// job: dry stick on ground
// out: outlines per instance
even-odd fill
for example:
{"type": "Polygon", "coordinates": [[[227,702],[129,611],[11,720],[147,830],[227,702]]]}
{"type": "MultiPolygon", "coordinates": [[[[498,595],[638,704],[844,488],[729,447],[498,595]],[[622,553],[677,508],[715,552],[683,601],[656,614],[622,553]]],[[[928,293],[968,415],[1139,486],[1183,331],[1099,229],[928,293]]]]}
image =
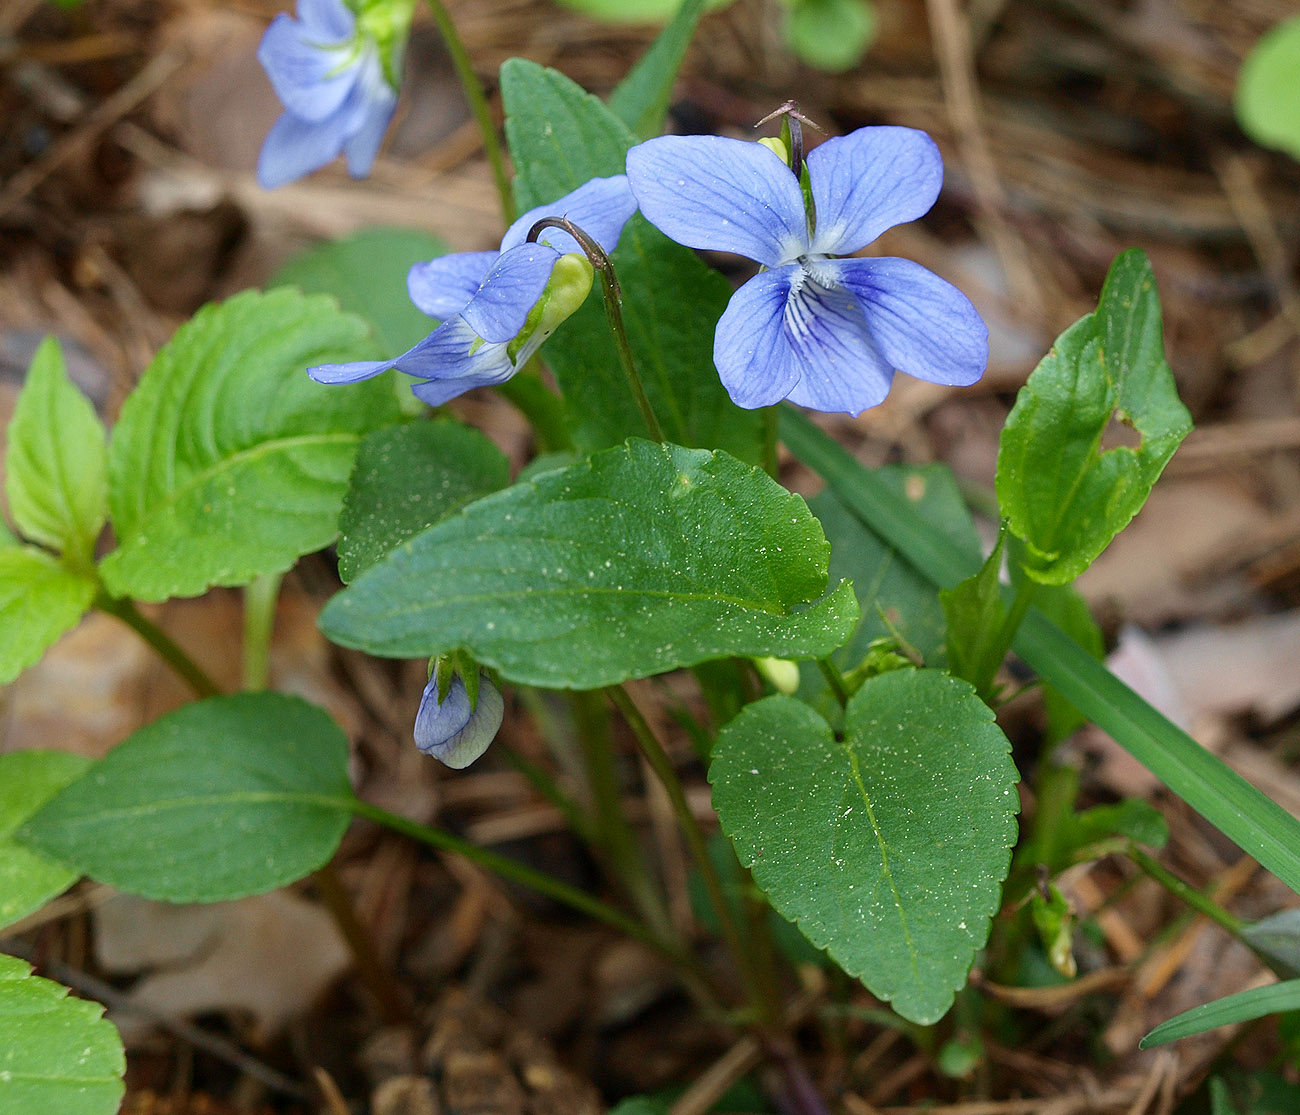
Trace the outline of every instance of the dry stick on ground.
{"type": "Polygon", "coordinates": [[[84,122],[52,146],[39,158],[18,170],[0,190],[0,216],[7,214],[47,177],[124,116],[136,108],[154,92],[186,62],[188,54],[182,47],[173,46],[158,54],[133,77],[88,114],[84,122]]]}
{"type": "Polygon", "coordinates": [[[967,168],[986,232],[999,258],[1015,301],[1028,309],[1031,317],[1041,317],[1043,308],[1037,281],[1026,261],[1028,256],[1025,246],[1008,226],[1005,216],[1008,202],[998,174],[980,116],[977,81],[966,22],[955,0],[926,0],[932,36],[938,60],[947,108],[967,168]]]}

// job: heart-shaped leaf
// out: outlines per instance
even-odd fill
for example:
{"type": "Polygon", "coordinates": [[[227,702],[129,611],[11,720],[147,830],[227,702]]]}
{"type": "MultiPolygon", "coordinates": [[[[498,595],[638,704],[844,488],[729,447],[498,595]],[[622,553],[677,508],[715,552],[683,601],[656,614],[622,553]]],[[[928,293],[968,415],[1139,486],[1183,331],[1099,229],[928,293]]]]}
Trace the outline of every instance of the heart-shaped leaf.
{"type": "Polygon", "coordinates": [[[848,703],[842,740],[809,706],[788,697],[771,697],[749,706],[719,735],[710,770],[715,808],[740,857],[781,914],[797,923],[808,938],[906,1018],[928,1025],[945,1014],[988,935],[1016,834],[1017,774],[1009,756],[1009,743],[969,685],[935,670],[899,670],[868,680],[848,703]]]}

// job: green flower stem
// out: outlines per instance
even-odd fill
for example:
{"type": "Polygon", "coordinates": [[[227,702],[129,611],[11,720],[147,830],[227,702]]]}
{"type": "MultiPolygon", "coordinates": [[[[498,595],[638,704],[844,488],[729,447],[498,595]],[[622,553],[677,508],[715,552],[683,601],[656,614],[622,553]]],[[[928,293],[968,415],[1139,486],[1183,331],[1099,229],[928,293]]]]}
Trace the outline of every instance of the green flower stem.
{"type": "Polygon", "coordinates": [[[604,859],[645,921],[664,939],[676,941],[678,936],[665,902],[649,871],[636,837],[622,809],[622,794],[616,771],[608,718],[598,695],[589,692],[571,693],[570,698],[594,810],[594,849],[599,858],[604,859]]]}
{"type": "Polygon", "coordinates": [[[280,586],[283,578],[283,574],[263,574],[244,587],[243,673],[243,689],[250,692],[264,690],[269,682],[270,647],[280,586]]]}
{"type": "Polygon", "coordinates": [[[95,603],[96,607],[124,622],[146,641],[181,678],[188,683],[198,697],[204,698],[218,695],[222,691],[187,653],[164,632],[142,614],[132,600],[112,598],[101,592],[95,603]]]}
{"type": "Polygon", "coordinates": [[[779,435],[779,413],[775,406],[763,407],[763,431],[764,439],[762,449],[761,464],[765,472],[774,479],[778,479],[779,465],[778,453],[779,435]]]}
{"type": "Polygon", "coordinates": [[[604,691],[624,718],[656,776],[667,792],[728,945],[738,967],[760,1024],[765,1027],[776,1026],[782,1013],[773,975],[763,969],[760,957],[750,945],[746,933],[736,920],[708,851],[704,835],[687,802],[684,790],[668,755],[635,704],[622,686],[611,686],[604,691]]]}
{"type": "Polygon", "coordinates": [[[412,1006],[388,967],[380,962],[370,931],[359,919],[351,898],[331,862],[318,869],[313,876],[319,895],[345,938],[363,981],[377,999],[385,1021],[395,1025],[408,1025],[416,1022],[412,1006]]]}
{"type": "Polygon", "coordinates": [[[561,881],[441,830],[425,826],[359,799],[355,799],[348,804],[353,813],[436,849],[453,853],[506,879],[524,886],[597,920],[642,943],[674,964],[685,983],[706,1002],[716,1002],[716,996],[700,973],[694,959],[675,946],[664,941],[652,932],[614,907],[561,881]]]}
{"type": "Polygon", "coordinates": [[[666,439],[644,389],[643,383],[637,370],[623,320],[621,290],[610,259],[601,247],[576,225],[564,217],[553,218],[549,217],[536,222],[528,234],[527,241],[535,242],[540,232],[549,227],[559,228],[569,233],[578,243],[601,278],[603,300],[607,318],[622,368],[630,391],[642,416],[651,440],[662,442],[666,439]]]}
{"type": "Polygon", "coordinates": [[[824,657],[817,659],[818,668],[829,685],[836,699],[842,708],[846,707],[851,695],[839,670],[829,658],[824,657]]]}
{"type": "MultiPolygon", "coordinates": [[[[1196,912],[1217,924],[1237,939],[1242,940],[1242,931],[1247,923],[1237,918],[1207,896],[1176,876],[1131,841],[1125,853],[1137,867],[1196,912]]],[[[1250,948],[1249,942],[1242,941],[1250,948]]]]}
{"type": "Polygon", "coordinates": [[[504,224],[510,225],[516,216],[513,192],[506,171],[500,137],[483,89],[456,28],[441,0],[427,0],[429,9],[450,54],[459,79],[479,128],[499,196],[504,224]]]}

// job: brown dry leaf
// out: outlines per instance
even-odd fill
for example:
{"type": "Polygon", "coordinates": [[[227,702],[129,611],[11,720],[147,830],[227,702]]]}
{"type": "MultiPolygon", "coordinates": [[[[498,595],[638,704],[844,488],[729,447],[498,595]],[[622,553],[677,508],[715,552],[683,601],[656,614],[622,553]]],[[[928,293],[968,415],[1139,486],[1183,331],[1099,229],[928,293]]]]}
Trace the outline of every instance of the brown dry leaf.
{"type": "MultiPolygon", "coordinates": [[[[96,950],[100,963],[113,973],[148,972],[133,986],[127,1001],[156,1015],[177,1018],[214,1010],[247,1011],[261,1037],[276,1035],[292,1019],[304,1013],[329,984],[348,968],[349,952],[334,922],[322,908],[283,890],[234,902],[200,906],[174,906],[122,894],[94,912],[96,950]]],[[[115,1020],[128,1040],[148,1027],[138,1015],[126,1014],[115,1020]]]]}

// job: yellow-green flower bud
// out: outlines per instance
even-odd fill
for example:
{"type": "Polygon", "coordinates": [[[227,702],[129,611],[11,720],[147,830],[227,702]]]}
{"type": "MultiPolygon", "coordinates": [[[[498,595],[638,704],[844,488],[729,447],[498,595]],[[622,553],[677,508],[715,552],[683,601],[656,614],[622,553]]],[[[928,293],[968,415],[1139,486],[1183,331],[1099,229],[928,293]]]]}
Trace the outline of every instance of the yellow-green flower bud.
{"type": "Polygon", "coordinates": [[[534,337],[539,341],[548,336],[581,306],[590,292],[594,279],[594,268],[584,253],[563,254],[556,262],[550,279],[542,295],[530,311],[520,332],[509,344],[508,353],[512,361],[534,337]]]}
{"type": "Polygon", "coordinates": [[[790,153],[788,147],[782,139],[778,137],[766,137],[758,140],[757,142],[762,145],[773,151],[787,166],[791,166],[790,153]]]}
{"type": "Polygon", "coordinates": [[[800,672],[797,663],[790,660],[771,657],[761,657],[752,660],[759,674],[780,693],[789,696],[797,691],[800,680],[800,672]]]}

